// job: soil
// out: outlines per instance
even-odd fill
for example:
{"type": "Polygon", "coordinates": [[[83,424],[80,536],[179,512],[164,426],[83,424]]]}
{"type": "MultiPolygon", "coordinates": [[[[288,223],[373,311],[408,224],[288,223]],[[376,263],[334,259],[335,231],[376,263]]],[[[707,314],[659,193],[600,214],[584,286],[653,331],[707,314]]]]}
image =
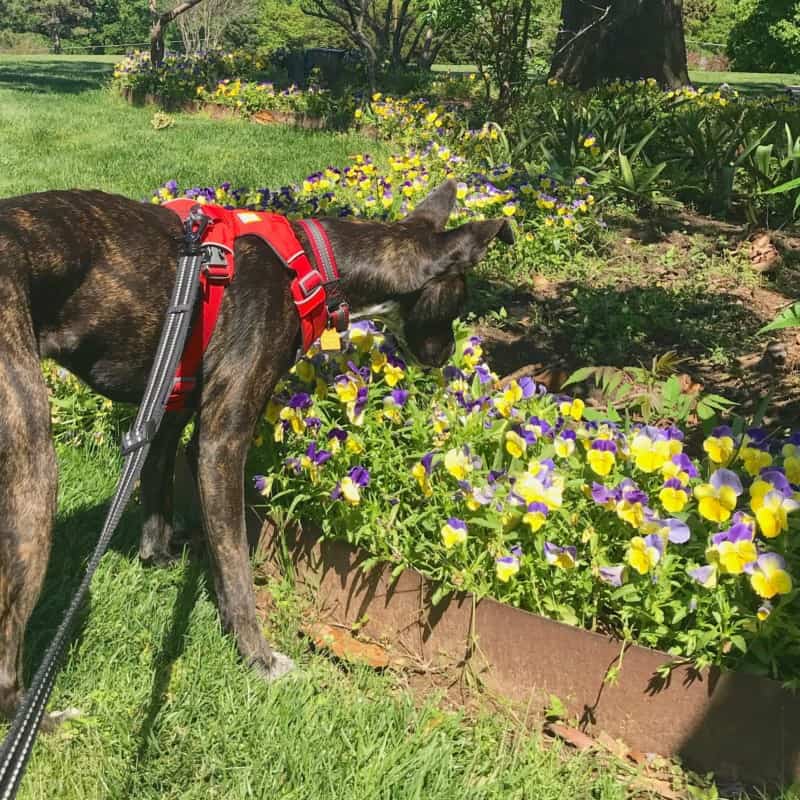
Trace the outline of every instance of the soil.
{"type": "MultiPolygon", "coordinates": [[[[800,329],[791,329],[758,336],[757,331],[800,297],[800,232],[750,231],[745,227],[687,213],[664,219],[644,221],[631,219],[607,245],[593,275],[578,279],[554,278],[540,272],[513,286],[477,280],[480,300],[475,311],[485,323],[478,326],[490,364],[500,376],[532,375],[555,393],[574,370],[584,366],[649,366],[654,358],[672,349],[684,360],[679,369],[685,391],[719,394],[738,403],[735,413],[752,416],[762,398],[770,396],[764,425],[796,427],[800,410],[800,329]],[[486,312],[503,305],[508,313],[500,325],[486,312]]],[[[605,406],[586,383],[568,390],[605,406]]]]}

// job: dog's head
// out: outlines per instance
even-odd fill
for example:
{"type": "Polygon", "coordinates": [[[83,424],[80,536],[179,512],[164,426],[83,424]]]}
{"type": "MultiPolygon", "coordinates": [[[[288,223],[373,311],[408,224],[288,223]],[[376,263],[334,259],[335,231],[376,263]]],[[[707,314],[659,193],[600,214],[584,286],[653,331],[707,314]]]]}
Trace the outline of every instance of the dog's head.
{"type": "Polygon", "coordinates": [[[510,245],[515,240],[508,220],[498,219],[470,222],[449,230],[444,229],[456,203],[456,183],[450,179],[438,187],[407,217],[393,225],[383,226],[383,233],[364,238],[364,245],[372,248],[367,260],[372,268],[354,270],[355,296],[370,300],[355,305],[355,318],[369,318],[381,320],[398,340],[406,356],[428,366],[441,366],[452,354],[454,347],[453,321],[463,313],[466,302],[466,272],[484,257],[491,242],[496,238],[510,245]]]}

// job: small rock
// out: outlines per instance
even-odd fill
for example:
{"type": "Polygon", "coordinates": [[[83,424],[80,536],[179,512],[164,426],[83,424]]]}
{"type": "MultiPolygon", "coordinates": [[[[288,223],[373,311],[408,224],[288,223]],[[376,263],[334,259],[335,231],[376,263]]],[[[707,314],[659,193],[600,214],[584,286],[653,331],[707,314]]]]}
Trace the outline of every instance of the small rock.
{"type": "Polygon", "coordinates": [[[780,254],[770,238],[769,234],[763,233],[754,237],[750,242],[748,254],[752,267],[757,271],[761,273],[767,273],[775,270],[779,266],[780,260],[780,254]]]}

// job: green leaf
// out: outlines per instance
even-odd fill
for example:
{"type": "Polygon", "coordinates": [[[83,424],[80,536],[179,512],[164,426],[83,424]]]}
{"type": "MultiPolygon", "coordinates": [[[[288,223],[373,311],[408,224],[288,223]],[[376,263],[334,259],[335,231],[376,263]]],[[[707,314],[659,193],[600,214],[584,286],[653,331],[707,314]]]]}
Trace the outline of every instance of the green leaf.
{"type": "MultiPolygon", "coordinates": [[[[757,333],[762,334],[768,332],[787,328],[800,326],[800,302],[798,302],[779,313],[773,321],[760,329],[757,333]]],[[[800,177],[797,181],[797,185],[800,186],[800,177]]]]}
{"type": "Polygon", "coordinates": [[[591,377],[595,373],[596,369],[595,367],[585,367],[579,369],[572,373],[562,385],[562,389],[570,385],[584,381],[591,377]]]}
{"type": "Polygon", "coordinates": [[[785,193],[795,189],[800,189],[800,177],[798,177],[781,184],[768,190],[763,191],[759,194],[767,195],[785,193]]]}

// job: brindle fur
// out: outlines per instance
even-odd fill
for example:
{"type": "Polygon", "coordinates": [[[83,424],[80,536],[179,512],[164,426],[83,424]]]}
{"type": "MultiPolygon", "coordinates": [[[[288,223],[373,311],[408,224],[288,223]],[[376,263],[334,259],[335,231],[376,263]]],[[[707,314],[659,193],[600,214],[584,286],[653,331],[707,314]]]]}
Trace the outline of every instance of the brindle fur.
{"type": "MultiPolygon", "coordinates": [[[[181,224],[170,210],[95,191],[53,191],[0,200],[0,546],[0,712],[11,717],[22,693],[22,648],[24,629],[40,591],[48,559],[57,491],[57,465],[51,437],[48,398],[39,359],[51,357],[111,400],[137,403],[141,398],[158,340],[174,278],[181,242],[181,224]]],[[[256,424],[279,378],[290,368],[299,343],[299,324],[290,290],[290,276],[265,244],[251,236],[236,243],[236,277],[226,293],[216,329],[204,360],[192,453],[222,624],[234,635],[244,660],[269,678],[286,669],[287,660],[271,650],[257,623],[244,524],[244,461],[256,424]]],[[[493,237],[511,240],[509,225],[500,220],[472,223],[444,232],[456,193],[452,181],[443,184],[408,218],[392,225],[363,221],[323,220],[342,273],[341,288],[355,310],[394,300],[402,310],[410,353],[425,364],[442,364],[453,349],[451,322],[464,305],[466,268],[480,260],[493,237]]],[[[152,447],[140,481],[144,523],[139,556],[154,564],[170,560],[171,500],[176,447],[191,412],[168,414],[152,447]]]]}

